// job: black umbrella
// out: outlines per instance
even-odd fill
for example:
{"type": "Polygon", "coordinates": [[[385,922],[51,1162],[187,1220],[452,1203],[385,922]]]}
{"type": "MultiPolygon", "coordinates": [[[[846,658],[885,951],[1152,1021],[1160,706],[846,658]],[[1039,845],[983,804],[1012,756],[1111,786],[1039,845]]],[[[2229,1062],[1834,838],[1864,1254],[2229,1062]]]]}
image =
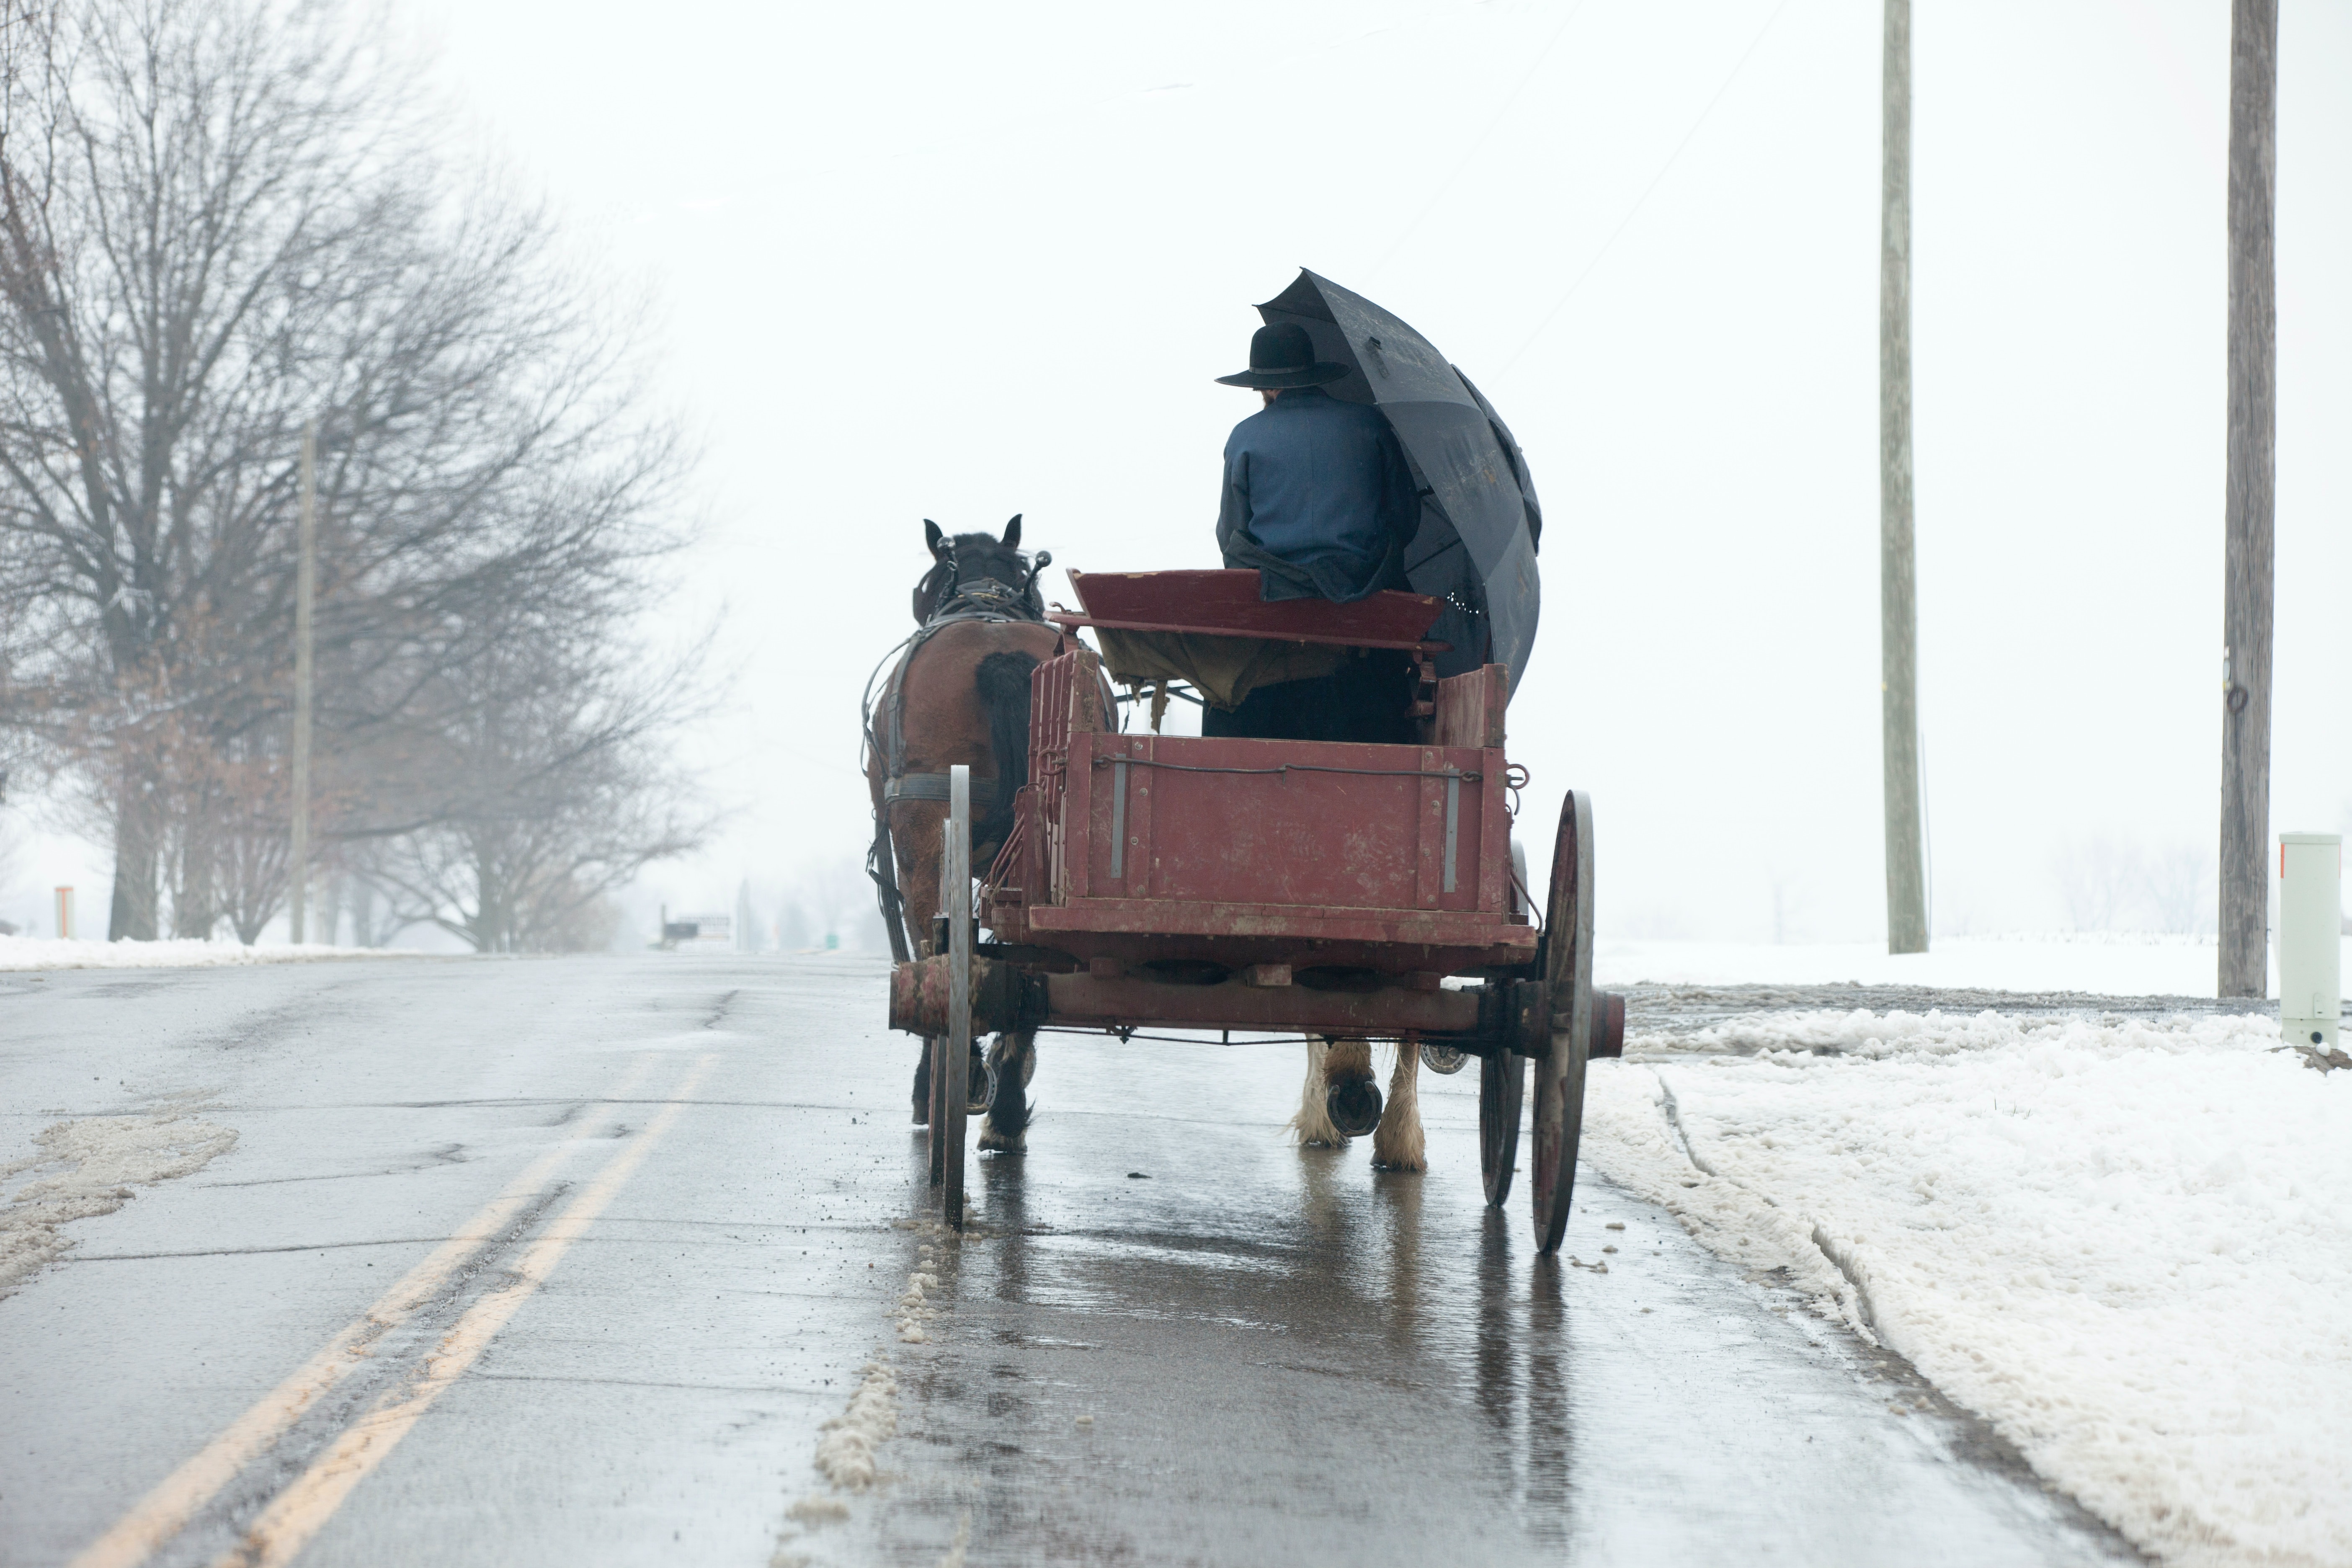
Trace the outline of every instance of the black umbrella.
{"type": "Polygon", "coordinates": [[[1506,664],[1515,690],[1532,649],[1541,597],[1536,555],[1541,530],[1541,512],[1524,457],[1502,419],[1474,385],[1422,335],[1381,307],[1304,268],[1296,281],[1278,297],[1257,307],[1266,323],[1293,322],[1308,331],[1318,358],[1351,366],[1349,376],[1324,388],[1333,396],[1378,406],[1391,423],[1423,495],[1423,517],[1405,560],[1413,590],[1445,598],[1449,605],[1429,635],[1454,645],[1439,661],[1440,673],[1452,676],[1489,662],[1506,664]]]}

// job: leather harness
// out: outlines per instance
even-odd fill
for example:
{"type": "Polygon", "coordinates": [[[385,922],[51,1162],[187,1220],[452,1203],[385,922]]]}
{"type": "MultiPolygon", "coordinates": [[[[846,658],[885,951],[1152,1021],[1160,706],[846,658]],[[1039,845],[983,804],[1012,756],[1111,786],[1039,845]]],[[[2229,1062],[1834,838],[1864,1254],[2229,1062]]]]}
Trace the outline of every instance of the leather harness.
{"type": "MultiPolygon", "coordinates": [[[[918,630],[884,656],[874,675],[903,650],[882,691],[883,731],[877,735],[874,722],[873,678],[869,678],[861,718],[866,745],[879,745],[887,773],[880,805],[874,813],[876,833],[867,865],[897,963],[910,960],[889,826],[889,807],[901,801],[949,801],[951,783],[947,773],[906,773],[904,725],[906,676],[922,647],[943,629],[962,623],[1043,625],[1045,620],[1028,587],[1015,588],[990,577],[958,584],[918,630]]],[[[970,783],[975,795],[996,786],[996,775],[974,775],[970,783]]]]}

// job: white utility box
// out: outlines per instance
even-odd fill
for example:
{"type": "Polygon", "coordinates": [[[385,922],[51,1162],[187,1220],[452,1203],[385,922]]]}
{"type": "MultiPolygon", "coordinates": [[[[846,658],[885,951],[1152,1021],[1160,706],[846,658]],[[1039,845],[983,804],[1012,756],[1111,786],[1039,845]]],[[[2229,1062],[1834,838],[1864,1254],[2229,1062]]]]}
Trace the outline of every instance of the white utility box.
{"type": "Polygon", "coordinates": [[[2342,929],[2341,879],[2342,837],[2336,834],[2281,833],[2278,944],[2282,1036],[2287,1043],[2334,1049],[2337,1044],[2340,1012],[2342,929]]]}

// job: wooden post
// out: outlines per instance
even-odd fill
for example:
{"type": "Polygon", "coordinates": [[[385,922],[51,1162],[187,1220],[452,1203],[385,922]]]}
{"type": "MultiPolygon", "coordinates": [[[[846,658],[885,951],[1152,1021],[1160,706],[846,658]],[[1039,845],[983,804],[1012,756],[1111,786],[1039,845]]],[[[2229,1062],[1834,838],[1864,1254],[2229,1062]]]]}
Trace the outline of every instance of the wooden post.
{"type": "Polygon", "coordinates": [[[943,911],[949,916],[950,974],[950,1029],[945,1050],[948,1070],[943,1079],[945,1116],[942,1201],[944,1219],[957,1232],[964,1228],[965,1136],[971,1037],[972,891],[971,879],[971,769],[964,763],[950,768],[950,803],[942,869],[943,911]]]}
{"type": "Polygon", "coordinates": [[[1916,708],[1916,609],[1914,542],[1910,313],[1910,0],[1885,0],[1882,168],[1881,372],[1882,720],[1888,951],[1892,953],[1925,952],[1929,942],[1926,906],[1916,708]]]}
{"type": "Polygon", "coordinates": [[[2274,234],[2277,0],[2233,0],[2227,210],[2229,226],[2224,696],[2219,880],[2219,996],[2262,997],[2267,994],[2268,836],[2274,547],[2275,311],[2274,234]]]}
{"type": "Polygon", "coordinates": [[[298,574],[295,604],[295,700],[291,751],[292,837],[289,873],[289,934],[293,943],[304,942],[310,841],[310,782],[313,668],[313,601],[315,590],[315,477],[316,420],[306,422],[301,440],[298,574]]]}

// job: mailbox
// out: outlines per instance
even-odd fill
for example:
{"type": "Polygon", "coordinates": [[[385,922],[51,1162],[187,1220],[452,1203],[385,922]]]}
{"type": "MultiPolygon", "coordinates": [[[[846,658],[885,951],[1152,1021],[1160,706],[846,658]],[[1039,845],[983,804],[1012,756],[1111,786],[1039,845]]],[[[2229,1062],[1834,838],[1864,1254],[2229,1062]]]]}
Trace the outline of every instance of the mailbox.
{"type": "Polygon", "coordinates": [[[2343,913],[2341,900],[2342,837],[2336,834],[2284,833],[2280,835],[2280,887],[2278,951],[2282,1037],[2288,1043],[2327,1049],[2336,1048],[2339,1028],[2343,913]]]}

